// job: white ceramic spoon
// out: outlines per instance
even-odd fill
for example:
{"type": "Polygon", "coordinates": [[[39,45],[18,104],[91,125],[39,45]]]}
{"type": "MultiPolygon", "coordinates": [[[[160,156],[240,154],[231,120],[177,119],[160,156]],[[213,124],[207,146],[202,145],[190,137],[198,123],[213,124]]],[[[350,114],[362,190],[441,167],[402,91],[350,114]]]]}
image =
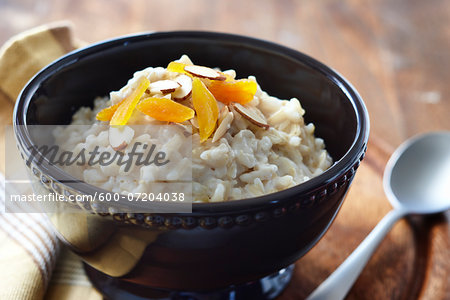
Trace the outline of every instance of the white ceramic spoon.
{"type": "Polygon", "coordinates": [[[307,300],[342,300],[351,288],[366,264],[379,244],[397,221],[409,214],[429,214],[443,212],[450,209],[450,132],[436,132],[415,137],[402,144],[392,155],[385,169],[383,180],[384,189],[387,196],[394,209],[385,216],[365,239],[343,263],[309,296],[307,300]]]}

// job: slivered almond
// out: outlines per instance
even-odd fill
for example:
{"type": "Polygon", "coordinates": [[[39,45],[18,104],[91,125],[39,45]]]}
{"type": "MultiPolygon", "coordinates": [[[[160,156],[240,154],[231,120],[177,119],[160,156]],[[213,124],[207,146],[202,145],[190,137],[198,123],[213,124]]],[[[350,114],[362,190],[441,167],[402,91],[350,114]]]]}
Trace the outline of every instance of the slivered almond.
{"type": "Polygon", "coordinates": [[[192,126],[196,128],[197,129],[199,129],[198,121],[196,117],[193,118],[189,120],[191,122],[192,126]]]}
{"type": "Polygon", "coordinates": [[[130,143],[134,136],[134,131],[131,127],[127,126],[121,126],[119,127],[110,127],[109,130],[109,141],[112,148],[116,151],[121,151],[125,149],[130,143]]]}
{"type": "Polygon", "coordinates": [[[227,78],[222,74],[210,68],[202,66],[193,65],[191,66],[185,66],[184,69],[187,72],[195,76],[202,78],[207,78],[207,79],[223,81],[227,78]]]}
{"type": "Polygon", "coordinates": [[[269,125],[262,115],[257,109],[257,108],[252,107],[244,106],[238,103],[234,103],[232,104],[234,108],[237,112],[238,112],[246,119],[255,125],[261,127],[267,130],[270,126],[269,125]]]}
{"type": "Polygon", "coordinates": [[[176,89],[174,93],[172,95],[174,100],[181,101],[186,99],[191,95],[192,89],[192,80],[189,76],[185,75],[181,75],[177,77],[173,80],[176,82],[180,85],[180,87],[176,89]]]}
{"type": "Polygon", "coordinates": [[[228,107],[225,105],[223,105],[219,112],[218,121],[218,123],[220,123],[230,111],[228,107]]]}
{"type": "Polygon", "coordinates": [[[213,136],[212,141],[213,143],[217,141],[225,135],[228,130],[231,126],[231,124],[234,118],[234,116],[232,112],[228,111],[225,115],[223,119],[220,123],[220,124],[217,128],[213,136]]]}
{"type": "Polygon", "coordinates": [[[156,81],[151,83],[148,89],[149,89],[151,93],[159,93],[166,94],[174,92],[175,90],[181,86],[178,82],[171,80],[159,80],[161,81],[156,81]]]}

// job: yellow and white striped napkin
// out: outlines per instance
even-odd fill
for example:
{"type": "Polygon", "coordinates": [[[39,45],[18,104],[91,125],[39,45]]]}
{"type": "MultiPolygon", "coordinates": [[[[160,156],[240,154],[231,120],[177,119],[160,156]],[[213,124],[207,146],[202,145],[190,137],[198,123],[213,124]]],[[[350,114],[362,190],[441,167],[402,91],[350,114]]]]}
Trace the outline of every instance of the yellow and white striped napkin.
{"type": "MultiPolygon", "coordinates": [[[[55,266],[60,244],[50,224],[44,215],[37,213],[25,213],[16,208],[16,210],[10,213],[4,213],[0,214],[0,227],[7,236],[17,243],[2,243],[0,250],[6,254],[0,256],[1,266],[5,266],[12,263],[14,259],[18,259],[16,250],[17,244],[22,247],[34,264],[32,269],[25,266],[15,271],[19,273],[25,271],[30,271],[34,278],[35,271],[33,267],[37,267],[43,286],[46,287],[51,277],[52,271],[55,266]]],[[[5,177],[0,173],[0,204],[3,208],[5,204],[5,177]]],[[[16,285],[9,283],[3,287],[1,286],[6,283],[2,279],[0,282],[0,299],[7,299],[1,296],[16,285]]],[[[20,288],[27,287],[26,283],[20,288]]],[[[13,276],[8,279],[17,279],[13,276]]],[[[32,285],[28,288],[32,289],[32,285]]],[[[16,291],[11,292],[16,293],[16,291]]]]}
{"type": "MultiPolygon", "coordinates": [[[[101,295],[93,289],[84,274],[80,259],[61,245],[47,220],[41,213],[0,213],[0,299],[51,299],[73,299],[96,300],[102,299],[101,295]],[[62,253],[58,259],[58,252],[62,253]]],[[[61,22],[38,27],[22,33],[12,38],[0,48],[0,119],[2,123],[0,127],[0,172],[5,172],[5,125],[10,125],[12,120],[12,113],[15,100],[23,87],[34,74],[54,60],[70,51],[79,47],[82,43],[73,38],[71,26],[66,22],[61,22]]],[[[4,211],[5,191],[5,179],[0,173],[0,212],[4,211]]],[[[10,152],[7,159],[11,158],[10,152]]]]}

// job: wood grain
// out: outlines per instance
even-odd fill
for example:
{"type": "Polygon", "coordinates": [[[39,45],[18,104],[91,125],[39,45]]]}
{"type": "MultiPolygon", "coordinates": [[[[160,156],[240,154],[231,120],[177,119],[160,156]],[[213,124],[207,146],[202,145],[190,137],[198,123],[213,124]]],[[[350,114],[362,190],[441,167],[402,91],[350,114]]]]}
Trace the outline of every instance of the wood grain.
{"type": "MultiPolygon", "coordinates": [[[[382,173],[388,157],[400,143],[412,135],[434,130],[450,130],[450,87],[448,80],[450,73],[450,2],[443,0],[420,1],[416,0],[377,0],[371,1],[343,0],[304,1],[284,0],[280,1],[254,0],[203,1],[183,0],[168,1],[84,0],[0,0],[0,44],[12,35],[31,27],[47,22],[64,19],[70,19],[75,24],[75,32],[79,38],[91,42],[138,31],[187,29],[220,31],[248,35],[277,42],[304,52],[328,64],[346,77],[359,91],[367,105],[371,119],[371,134],[368,151],[340,213],[330,230],[314,249],[298,262],[293,281],[279,299],[302,299],[333,271],[363,239],[390,208],[382,190],[382,173]]],[[[425,218],[417,217],[399,222],[379,248],[349,294],[347,299],[450,299],[450,218],[449,213],[425,218]]]]}

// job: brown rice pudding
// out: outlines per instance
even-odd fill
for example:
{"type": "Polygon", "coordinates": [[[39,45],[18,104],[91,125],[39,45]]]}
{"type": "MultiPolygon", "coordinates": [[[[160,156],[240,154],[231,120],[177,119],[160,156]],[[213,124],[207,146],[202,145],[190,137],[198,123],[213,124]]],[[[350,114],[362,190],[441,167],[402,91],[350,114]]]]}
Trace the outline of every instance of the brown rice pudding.
{"type": "MultiPolygon", "coordinates": [[[[67,149],[83,149],[90,150],[99,145],[101,151],[115,152],[120,151],[126,155],[131,149],[130,145],[137,141],[143,143],[150,142],[152,137],[148,133],[134,131],[130,126],[137,124],[172,124],[181,128],[192,128],[188,136],[182,132],[168,137],[163,147],[177,149],[187,138],[192,140],[192,161],[187,162],[192,170],[192,190],[194,202],[213,202],[243,199],[276,192],[302,183],[322,173],[333,163],[325,148],[324,141],[314,136],[315,126],[311,123],[305,124],[303,116],[305,112],[298,99],[282,100],[269,95],[260,88],[254,76],[237,80],[235,70],[222,71],[192,64],[188,56],[184,55],[178,60],[170,63],[167,67],[150,67],[136,72],[124,87],[110,93],[109,97],[95,99],[93,108],[81,107],[73,116],[71,125],[90,125],[88,130],[75,127],[59,128],[54,132],[56,143],[67,149]]],[[[106,166],[92,166],[85,164],[66,167],[70,173],[90,184],[118,193],[139,193],[152,192],[148,188],[150,182],[155,180],[156,166],[135,166],[128,172],[116,165],[106,166]]],[[[176,180],[177,176],[183,176],[181,170],[171,175],[176,180]]]]}

